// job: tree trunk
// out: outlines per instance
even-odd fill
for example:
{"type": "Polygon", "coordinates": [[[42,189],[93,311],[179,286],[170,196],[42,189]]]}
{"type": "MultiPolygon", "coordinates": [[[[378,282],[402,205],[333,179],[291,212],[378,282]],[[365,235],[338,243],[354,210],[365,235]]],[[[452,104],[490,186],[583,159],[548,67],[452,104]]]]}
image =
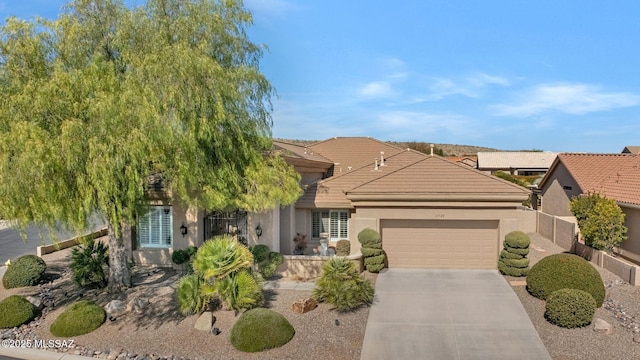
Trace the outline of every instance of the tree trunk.
{"type": "Polygon", "coordinates": [[[108,291],[112,293],[121,293],[132,286],[131,274],[129,270],[125,245],[122,238],[122,231],[119,231],[120,236],[116,237],[112,226],[109,222],[108,226],[109,248],[109,272],[108,291]]]}

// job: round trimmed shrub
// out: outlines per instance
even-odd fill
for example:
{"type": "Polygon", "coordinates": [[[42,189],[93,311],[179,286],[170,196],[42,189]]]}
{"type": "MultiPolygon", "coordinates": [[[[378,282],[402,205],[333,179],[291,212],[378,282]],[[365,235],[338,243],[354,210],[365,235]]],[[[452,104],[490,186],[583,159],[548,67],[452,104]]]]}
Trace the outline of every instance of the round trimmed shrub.
{"type": "Polygon", "coordinates": [[[276,266],[281,265],[284,261],[284,257],[281,253],[277,252],[270,252],[269,255],[269,262],[275,264],[276,266]]]}
{"type": "Polygon", "coordinates": [[[104,309],[96,304],[86,300],[82,300],[72,304],[63,312],[59,315],[53,323],[50,328],[51,333],[55,336],[62,337],[70,337],[77,336],[89,333],[101,326],[104,323],[106,316],[104,309]]]}
{"type": "Polygon", "coordinates": [[[514,248],[509,246],[505,244],[504,246],[504,250],[510,253],[525,256],[529,254],[530,249],[528,248],[520,249],[522,248],[514,248]]]}
{"type": "Polygon", "coordinates": [[[362,254],[365,258],[369,257],[378,256],[384,254],[384,252],[382,249],[368,248],[361,248],[361,252],[362,254]]]}
{"type": "Polygon", "coordinates": [[[505,250],[502,250],[500,253],[500,257],[504,259],[521,259],[525,256],[522,255],[511,253],[505,250]]]}
{"type": "Polygon", "coordinates": [[[560,289],[550,294],[547,299],[545,310],[545,318],[551,323],[564,328],[572,328],[585,326],[591,324],[596,308],[596,300],[588,293],[584,291],[576,289],[560,289]]]}
{"type": "Polygon", "coordinates": [[[372,245],[375,245],[381,242],[381,238],[379,233],[373,229],[367,228],[363,230],[358,234],[358,240],[362,245],[364,247],[372,247],[372,245]]]}
{"type": "Polygon", "coordinates": [[[351,250],[350,242],[351,241],[347,240],[342,239],[344,240],[338,240],[336,244],[336,255],[339,256],[346,256],[350,255],[350,248],[351,250]]]}
{"type": "Polygon", "coordinates": [[[264,261],[268,258],[270,251],[269,247],[267,245],[261,244],[257,244],[251,248],[251,252],[254,256],[254,260],[256,263],[260,263],[264,261]]]}
{"type": "Polygon", "coordinates": [[[528,267],[522,268],[518,268],[505,265],[503,261],[499,259],[498,264],[498,268],[500,272],[504,275],[510,276],[517,277],[527,276],[530,270],[528,267]]]}
{"type": "Polygon", "coordinates": [[[12,295],[0,302],[0,328],[11,328],[16,327],[28,322],[36,316],[37,312],[36,308],[24,297],[17,295],[12,295]]]}
{"type": "Polygon", "coordinates": [[[527,258],[515,259],[503,258],[502,261],[506,266],[518,268],[527,268],[529,265],[530,261],[531,260],[527,258]]]}
{"type": "Polygon", "coordinates": [[[508,246],[512,248],[524,249],[528,249],[531,242],[529,236],[525,233],[521,231],[513,231],[509,233],[505,236],[504,243],[508,246]]]}
{"type": "Polygon", "coordinates": [[[595,299],[597,307],[601,307],[605,297],[605,288],[601,277],[597,270],[586,260],[576,255],[564,253],[547,256],[532,267],[527,276],[527,290],[534,296],[544,300],[552,293],[558,290],[567,288],[582,290],[588,293],[595,299]]]}
{"type": "Polygon", "coordinates": [[[190,257],[189,252],[188,254],[187,250],[177,249],[179,250],[174,250],[172,254],[172,262],[178,265],[180,265],[188,261],[190,257]]]}
{"type": "Polygon", "coordinates": [[[39,257],[34,255],[24,255],[17,259],[8,266],[2,280],[3,285],[5,289],[36,285],[46,271],[46,262],[39,257]]]}
{"type": "Polygon", "coordinates": [[[293,338],[295,331],[293,327],[285,317],[275,311],[263,308],[255,308],[244,312],[236,322],[231,331],[231,343],[238,350],[246,352],[257,352],[282,346],[288,342],[293,338]]]}

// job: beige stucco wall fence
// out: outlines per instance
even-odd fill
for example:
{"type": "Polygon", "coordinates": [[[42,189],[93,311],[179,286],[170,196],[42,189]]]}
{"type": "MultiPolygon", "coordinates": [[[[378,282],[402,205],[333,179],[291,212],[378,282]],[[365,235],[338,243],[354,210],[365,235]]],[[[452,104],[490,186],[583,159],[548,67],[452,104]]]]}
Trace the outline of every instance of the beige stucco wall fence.
{"type": "Polygon", "coordinates": [[[635,286],[640,286],[640,266],[634,264],[619,257],[613,256],[608,254],[604,251],[597,250],[590,247],[579,241],[578,228],[574,217],[560,217],[538,212],[538,233],[563,248],[588,260],[594,264],[607,270],[618,276],[623,280],[635,286]]]}
{"type": "Polygon", "coordinates": [[[86,241],[90,239],[97,239],[106,236],[108,233],[106,226],[105,228],[101,229],[89,234],[77,237],[67,240],[58,242],[54,244],[48,245],[37,246],[36,251],[36,255],[40,257],[47,254],[81,244],[86,241]]]}

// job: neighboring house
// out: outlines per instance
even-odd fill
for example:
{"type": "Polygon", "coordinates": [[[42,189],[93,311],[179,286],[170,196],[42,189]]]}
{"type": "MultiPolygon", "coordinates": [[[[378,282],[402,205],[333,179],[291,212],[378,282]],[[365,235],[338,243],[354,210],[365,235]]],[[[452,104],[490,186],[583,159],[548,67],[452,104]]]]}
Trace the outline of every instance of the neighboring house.
{"type": "MultiPolygon", "coordinates": [[[[314,251],[322,233],[327,233],[331,241],[346,239],[351,241],[351,253],[359,253],[358,233],[367,227],[380,231],[390,267],[475,268],[496,268],[498,256],[505,235],[512,230],[535,231],[535,212],[522,207],[522,202],[528,198],[529,191],[513,184],[446,159],[396,147],[374,139],[362,137],[343,137],[330,139],[303,147],[274,140],[274,147],[301,175],[304,194],[294,205],[276,208],[261,214],[248,214],[246,222],[239,235],[244,236],[249,244],[263,243],[284,254],[293,254],[293,239],[297,233],[304,234],[310,239],[308,252],[314,251]]],[[[208,215],[201,211],[188,210],[175,206],[171,209],[172,221],[164,220],[173,235],[173,247],[178,248],[200,244],[205,238],[205,219],[208,215]],[[188,230],[184,238],[179,230],[184,221],[188,230]]],[[[168,245],[159,251],[149,247],[133,250],[139,262],[164,263],[171,257],[168,245]]],[[[157,217],[162,221],[165,208],[161,208],[157,217]]]]}
{"type": "Polygon", "coordinates": [[[515,175],[521,175],[525,176],[534,175],[542,175],[547,172],[554,160],[557,154],[552,152],[478,152],[477,163],[477,169],[485,172],[492,173],[499,170],[515,175]]]}
{"type": "Polygon", "coordinates": [[[453,162],[462,164],[470,167],[476,169],[478,161],[477,160],[477,156],[461,156],[463,157],[455,156],[447,156],[446,159],[453,162]]]}
{"type": "Polygon", "coordinates": [[[617,201],[625,215],[625,225],[628,229],[628,239],[621,244],[621,254],[636,261],[640,261],[640,155],[625,154],[559,154],[547,174],[540,183],[538,190],[534,193],[534,197],[537,209],[547,214],[558,216],[571,216],[570,207],[570,201],[572,197],[591,192],[595,192],[617,201]]]}
{"type": "Polygon", "coordinates": [[[640,154],[640,146],[626,146],[622,151],[622,153],[633,154],[637,155],[640,154]]]}

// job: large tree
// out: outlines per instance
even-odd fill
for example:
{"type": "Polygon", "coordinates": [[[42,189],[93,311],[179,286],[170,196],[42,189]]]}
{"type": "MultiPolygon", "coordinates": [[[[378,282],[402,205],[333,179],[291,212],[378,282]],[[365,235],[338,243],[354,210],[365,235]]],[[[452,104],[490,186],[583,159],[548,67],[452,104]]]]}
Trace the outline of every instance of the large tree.
{"type": "Polygon", "coordinates": [[[270,152],[272,87],[258,67],[263,48],[251,42],[244,31],[253,19],[240,0],[148,0],[144,6],[130,8],[117,0],[73,0],[57,20],[9,18],[0,30],[0,208],[6,218],[15,219],[23,226],[31,221],[53,227],[59,222],[78,230],[86,227],[91,215],[100,214],[108,225],[110,257],[109,289],[117,292],[131,285],[122,234],[125,224],[132,224],[148,203],[149,176],[160,177],[170,200],[205,209],[239,208],[254,211],[294,202],[301,192],[296,174],[280,157],[270,152]]]}

